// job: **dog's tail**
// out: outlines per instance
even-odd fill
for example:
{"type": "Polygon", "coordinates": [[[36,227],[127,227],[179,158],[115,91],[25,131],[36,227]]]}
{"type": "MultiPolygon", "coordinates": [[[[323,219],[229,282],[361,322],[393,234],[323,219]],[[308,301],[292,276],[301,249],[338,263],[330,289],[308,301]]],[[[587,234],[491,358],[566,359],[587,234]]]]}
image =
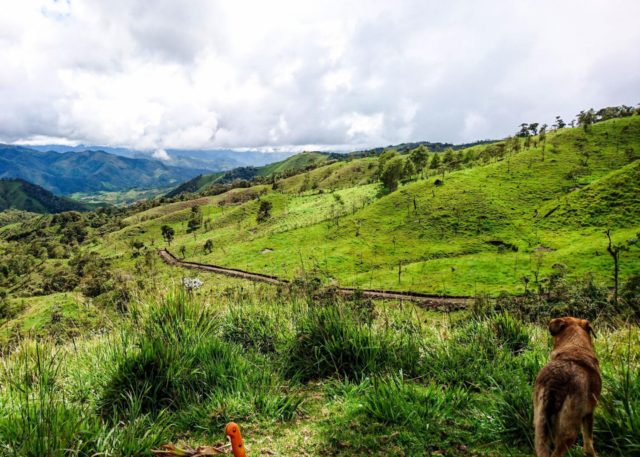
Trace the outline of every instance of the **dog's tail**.
{"type": "Polygon", "coordinates": [[[551,433],[553,416],[554,412],[552,411],[553,405],[552,395],[547,388],[541,386],[534,391],[534,419],[536,457],[550,457],[553,445],[551,433]]]}

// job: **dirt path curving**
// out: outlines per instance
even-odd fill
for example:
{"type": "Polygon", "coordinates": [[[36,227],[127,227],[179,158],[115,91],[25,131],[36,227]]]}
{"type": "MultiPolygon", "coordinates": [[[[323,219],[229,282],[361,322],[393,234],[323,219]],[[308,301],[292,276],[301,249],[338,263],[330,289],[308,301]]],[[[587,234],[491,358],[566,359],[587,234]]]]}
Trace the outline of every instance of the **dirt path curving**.
{"type": "MultiPolygon", "coordinates": [[[[370,289],[338,288],[339,292],[347,297],[356,294],[375,299],[409,301],[414,302],[425,308],[452,310],[464,309],[472,297],[464,296],[442,296],[409,291],[394,291],[370,289]]],[[[219,266],[181,260],[166,249],[159,249],[158,254],[166,263],[173,266],[209,272],[259,282],[263,282],[276,285],[288,284],[289,280],[274,276],[219,266]]]]}

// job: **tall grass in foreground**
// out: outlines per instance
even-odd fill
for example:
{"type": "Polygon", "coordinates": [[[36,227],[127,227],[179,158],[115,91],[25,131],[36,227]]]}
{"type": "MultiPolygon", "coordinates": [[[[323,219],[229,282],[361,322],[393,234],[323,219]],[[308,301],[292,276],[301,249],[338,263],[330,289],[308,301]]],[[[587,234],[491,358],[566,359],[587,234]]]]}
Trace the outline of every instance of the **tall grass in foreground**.
{"type": "MultiPolygon", "coordinates": [[[[134,311],[131,324],[123,325],[120,332],[60,348],[27,341],[2,362],[0,373],[0,456],[143,455],[163,443],[182,439],[194,444],[217,442],[224,423],[234,419],[249,429],[248,443],[261,439],[278,440],[278,434],[291,426],[299,434],[314,436],[322,446],[304,451],[316,455],[530,455],[533,440],[531,392],[535,377],[549,355],[547,329],[500,311],[477,316],[462,313],[448,317],[421,314],[387,305],[374,310],[358,302],[329,301],[285,299],[233,295],[212,306],[182,293],[171,293],[134,311]]],[[[640,456],[639,414],[640,408],[640,360],[638,327],[602,330],[596,344],[604,375],[603,397],[596,416],[596,446],[602,456],[640,456]]],[[[294,455],[292,448],[272,446],[281,455],[294,455]]]]}
{"type": "Polygon", "coordinates": [[[603,369],[603,397],[596,411],[595,428],[594,432],[597,442],[602,443],[601,447],[619,455],[640,456],[640,366],[638,362],[640,357],[640,351],[638,347],[640,336],[637,329],[628,332],[626,347],[613,359],[606,360],[603,369]]]}
{"type": "Polygon", "coordinates": [[[410,335],[402,335],[387,328],[383,328],[362,322],[358,311],[343,305],[330,304],[326,306],[310,306],[297,323],[294,336],[287,348],[284,359],[285,373],[292,378],[305,382],[310,380],[327,378],[332,376],[355,380],[368,376],[401,369],[410,372],[418,366],[420,355],[420,340],[410,335]]]}
{"type": "MultiPolygon", "coordinates": [[[[139,406],[141,412],[156,414],[165,410],[180,411],[179,416],[188,418],[191,414],[187,410],[194,405],[209,405],[215,410],[227,409],[230,403],[248,406],[249,410],[274,415],[279,418],[292,417],[300,403],[300,399],[289,396],[280,387],[283,382],[260,354],[243,351],[240,345],[225,341],[221,334],[221,315],[186,295],[179,293],[168,296],[160,302],[151,306],[147,312],[147,316],[141,323],[138,336],[134,341],[134,347],[127,351],[115,362],[102,391],[99,406],[104,416],[118,418],[126,414],[132,398],[139,406]]],[[[242,406],[235,411],[241,412],[242,406]]]]}
{"type": "Polygon", "coordinates": [[[31,346],[25,346],[14,356],[12,365],[3,361],[2,385],[2,403],[0,419],[0,452],[7,455],[24,456],[53,456],[64,455],[65,451],[81,452],[86,445],[86,437],[91,435],[95,430],[95,422],[87,421],[88,411],[67,401],[64,390],[60,384],[61,359],[57,353],[38,344],[31,346]]]}

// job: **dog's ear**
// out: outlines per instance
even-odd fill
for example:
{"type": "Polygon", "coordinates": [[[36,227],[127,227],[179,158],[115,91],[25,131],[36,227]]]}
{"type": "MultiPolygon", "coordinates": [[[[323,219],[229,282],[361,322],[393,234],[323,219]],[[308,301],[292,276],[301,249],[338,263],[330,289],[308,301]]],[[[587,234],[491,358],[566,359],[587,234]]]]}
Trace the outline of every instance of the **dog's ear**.
{"type": "Polygon", "coordinates": [[[581,326],[591,335],[595,338],[597,338],[597,336],[589,321],[587,320],[582,320],[581,322],[581,326]]]}
{"type": "Polygon", "coordinates": [[[555,336],[559,334],[566,326],[566,321],[562,318],[554,318],[556,319],[552,319],[549,323],[549,331],[552,336],[555,336]]]}

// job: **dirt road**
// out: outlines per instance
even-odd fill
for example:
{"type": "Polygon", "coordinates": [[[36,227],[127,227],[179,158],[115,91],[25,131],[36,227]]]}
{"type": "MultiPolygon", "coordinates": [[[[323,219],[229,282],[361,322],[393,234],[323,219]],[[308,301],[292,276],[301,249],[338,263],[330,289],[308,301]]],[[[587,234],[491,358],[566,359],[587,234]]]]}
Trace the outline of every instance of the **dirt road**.
{"type": "MultiPolygon", "coordinates": [[[[407,291],[395,291],[368,289],[339,288],[338,291],[346,296],[357,294],[374,299],[409,301],[414,302],[425,308],[430,308],[450,310],[457,310],[465,308],[472,299],[472,297],[462,296],[446,296],[426,294],[417,292],[407,291]]],[[[290,281],[274,276],[268,275],[219,266],[181,260],[166,249],[162,249],[157,252],[165,262],[170,265],[185,268],[209,272],[253,281],[269,283],[275,285],[286,284],[290,281]]]]}

